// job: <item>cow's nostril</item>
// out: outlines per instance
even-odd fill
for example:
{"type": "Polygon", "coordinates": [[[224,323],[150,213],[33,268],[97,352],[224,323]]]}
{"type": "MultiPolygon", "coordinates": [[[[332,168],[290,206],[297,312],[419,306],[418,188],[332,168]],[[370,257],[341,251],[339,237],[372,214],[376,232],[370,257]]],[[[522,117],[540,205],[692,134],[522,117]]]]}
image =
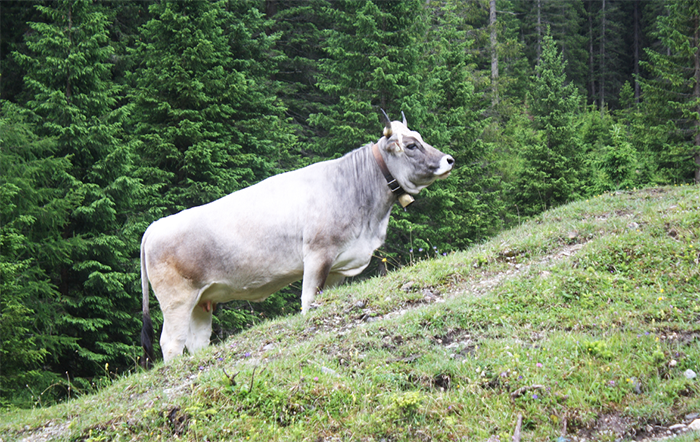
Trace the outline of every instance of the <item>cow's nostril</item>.
{"type": "Polygon", "coordinates": [[[453,165],[454,164],[454,160],[453,157],[449,156],[447,156],[447,162],[449,165],[453,165]]]}

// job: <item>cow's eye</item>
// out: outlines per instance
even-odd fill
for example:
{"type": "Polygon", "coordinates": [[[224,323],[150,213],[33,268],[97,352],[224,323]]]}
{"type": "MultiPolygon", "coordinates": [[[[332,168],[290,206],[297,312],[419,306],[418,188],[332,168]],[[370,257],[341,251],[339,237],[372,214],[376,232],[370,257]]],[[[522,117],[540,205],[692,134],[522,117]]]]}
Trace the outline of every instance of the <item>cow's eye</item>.
{"type": "Polygon", "coordinates": [[[417,145],[414,143],[412,143],[406,146],[406,148],[410,150],[413,150],[417,148],[417,145]]]}

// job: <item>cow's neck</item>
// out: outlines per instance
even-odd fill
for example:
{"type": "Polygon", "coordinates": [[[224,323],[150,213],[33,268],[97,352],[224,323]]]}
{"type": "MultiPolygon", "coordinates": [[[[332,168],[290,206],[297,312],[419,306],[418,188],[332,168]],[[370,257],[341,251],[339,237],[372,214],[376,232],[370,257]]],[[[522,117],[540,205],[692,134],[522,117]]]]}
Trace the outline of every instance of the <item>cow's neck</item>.
{"type": "Polygon", "coordinates": [[[414,198],[404,190],[389,170],[380,152],[378,144],[374,144],[370,147],[375,160],[387,183],[387,185],[393,194],[396,195],[400,204],[404,209],[409,205],[414,202],[414,198]]]}
{"type": "Polygon", "coordinates": [[[353,176],[353,191],[347,192],[347,197],[351,198],[356,208],[363,211],[367,210],[376,216],[384,219],[390,213],[393,206],[397,201],[397,195],[391,191],[384,176],[377,163],[372,152],[372,143],[347,154],[343,159],[349,161],[353,176]]]}

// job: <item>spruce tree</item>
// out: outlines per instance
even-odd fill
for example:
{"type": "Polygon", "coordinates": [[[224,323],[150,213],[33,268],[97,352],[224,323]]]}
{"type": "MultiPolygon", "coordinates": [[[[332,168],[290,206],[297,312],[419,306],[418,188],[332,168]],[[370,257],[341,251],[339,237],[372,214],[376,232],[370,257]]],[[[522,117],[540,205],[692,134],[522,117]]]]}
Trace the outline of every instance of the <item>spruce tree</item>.
{"type": "Polygon", "coordinates": [[[649,138],[643,147],[643,156],[649,160],[648,167],[655,167],[654,180],[661,183],[693,181],[700,184],[700,3],[690,0],[684,0],[667,3],[665,12],[657,17],[655,30],[651,34],[659,40],[661,47],[657,50],[645,47],[648,61],[642,63],[650,77],[642,79],[642,96],[649,129],[660,137],[649,138]]]}
{"type": "Polygon", "coordinates": [[[417,95],[416,112],[411,113],[409,123],[418,127],[427,141],[455,158],[455,169],[448,179],[435,183],[423,191],[415,206],[407,212],[397,210],[392,223],[403,228],[394,232],[403,236],[402,243],[413,249],[413,257],[422,248],[427,256],[461,249],[493,233],[498,225],[499,205],[493,187],[495,180],[487,160],[489,147],[482,139],[483,132],[490,120],[485,116],[492,101],[488,96],[492,91],[489,86],[479,91],[477,84],[487,85],[482,79],[489,76],[489,71],[476,69],[473,47],[475,43],[469,36],[470,28],[463,20],[467,6],[460,2],[447,2],[439,7],[429,8],[426,15],[430,27],[424,38],[417,42],[416,49],[422,54],[419,75],[424,93],[417,95]]]}
{"type": "Polygon", "coordinates": [[[536,75],[532,77],[532,92],[528,94],[528,110],[531,116],[533,134],[522,133],[525,137],[521,154],[524,166],[520,176],[513,185],[512,193],[522,212],[528,215],[537,213],[575,198],[579,193],[580,184],[579,179],[581,163],[581,143],[577,133],[575,117],[582,102],[575,84],[567,82],[565,71],[566,64],[551,35],[546,34],[542,41],[542,54],[540,62],[536,68],[536,75]]]}
{"type": "Polygon", "coordinates": [[[277,0],[273,2],[268,2],[267,15],[273,21],[269,32],[279,36],[274,47],[284,54],[284,58],[274,78],[282,84],[278,94],[287,109],[286,114],[292,118],[300,138],[306,142],[300,144],[300,154],[312,160],[315,156],[313,150],[308,147],[308,142],[322,138],[326,135],[324,127],[309,125],[309,115],[324,113],[329,97],[318,87],[319,67],[319,60],[324,57],[324,33],[329,29],[333,28],[334,24],[329,13],[331,3],[326,0],[316,0],[301,2],[294,0],[277,0]]]}
{"type": "Polygon", "coordinates": [[[585,24],[586,14],[582,0],[514,0],[515,9],[521,18],[521,34],[527,55],[533,66],[537,66],[543,54],[544,38],[548,32],[560,45],[563,58],[567,61],[566,72],[567,76],[579,89],[584,90],[588,76],[587,64],[588,54],[583,28],[585,24]]]}
{"type": "Polygon", "coordinates": [[[326,31],[326,57],[320,60],[320,74],[318,82],[320,89],[328,95],[330,103],[323,112],[310,115],[310,123],[323,129],[328,134],[314,146],[315,152],[326,157],[338,156],[381,136],[380,108],[385,110],[393,118],[398,118],[402,110],[413,116],[413,121],[420,120],[419,109],[415,105],[419,100],[421,79],[418,71],[420,54],[416,44],[426,31],[425,12],[422,2],[414,0],[404,0],[396,2],[334,2],[329,13],[335,27],[326,31]]]}
{"type": "MultiPolygon", "coordinates": [[[[142,194],[141,185],[131,177],[132,155],[127,145],[120,140],[126,112],[117,106],[118,89],[111,80],[111,58],[113,53],[108,36],[108,21],[92,2],[85,0],[61,0],[37,7],[46,21],[29,23],[33,32],[27,34],[28,53],[16,53],[17,60],[26,69],[25,88],[32,97],[26,104],[36,122],[38,136],[54,138],[56,145],[54,156],[70,160],[71,166],[68,171],[75,181],[75,193],[80,199],[60,233],[59,238],[71,240],[67,258],[62,262],[40,263],[61,295],[53,299],[45,299],[47,307],[58,312],[55,321],[47,321],[41,325],[43,332],[71,340],[69,344],[52,348],[46,367],[55,372],[80,377],[104,373],[105,363],[120,369],[131,366],[136,353],[135,332],[138,328],[138,297],[133,296],[136,279],[138,240],[134,227],[142,194]]],[[[59,239],[49,236],[48,241],[59,239]]]]}
{"type": "MultiPolygon", "coordinates": [[[[0,207],[0,404],[13,404],[21,406],[32,406],[37,398],[32,399],[32,390],[37,395],[54,382],[60,375],[40,370],[49,355],[59,353],[74,345],[74,340],[50,332],[46,325],[60,321],[60,310],[55,307],[60,295],[47,270],[52,266],[68,263],[73,240],[64,238],[61,234],[77,202],[74,197],[74,180],[68,173],[70,162],[65,158],[56,158],[52,156],[56,146],[52,139],[39,139],[32,126],[24,120],[20,107],[5,102],[0,112],[0,207]]],[[[45,397],[48,403],[53,395],[50,391],[45,397]]]]}
{"type": "Polygon", "coordinates": [[[272,56],[273,38],[264,34],[265,22],[262,13],[249,2],[233,1],[215,3],[195,1],[167,1],[150,6],[152,19],[142,27],[140,40],[134,55],[142,62],[133,75],[135,108],[133,114],[139,149],[143,162],[140,173],[146,182],[159,188],[158,198],[152,202],[157,209],[156,216],[172,213],[193,206],[209,202],[275,173],[290,164],[288,152],[296,141],[284,116],[284,109],[275,96],[277,84],[268,79],[274,74],[275,65],[264,61],[272,56]]]}

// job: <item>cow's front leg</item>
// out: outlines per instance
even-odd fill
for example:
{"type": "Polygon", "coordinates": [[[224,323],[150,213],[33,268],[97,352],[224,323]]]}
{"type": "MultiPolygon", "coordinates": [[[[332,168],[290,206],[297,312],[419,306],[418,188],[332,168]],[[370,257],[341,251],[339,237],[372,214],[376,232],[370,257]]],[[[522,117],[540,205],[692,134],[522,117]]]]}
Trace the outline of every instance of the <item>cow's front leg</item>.
{"type": "Polygon", "coordinates": [[[186,343],[186,347],[191,354],[209,345],[212,329],[212,317],[216,304],[209,301],[203,301],[196,305],[192,311],[188,334],[186,343]]]}
{"type": "Polygon", "coordinates": [[[304,265],[301,300],[302,302],[302,313],[306,314],[309,310],[317,293],[323,289],[332,264],[332,260],[324,256],[312,255],[304,258],[304,265]]]}

